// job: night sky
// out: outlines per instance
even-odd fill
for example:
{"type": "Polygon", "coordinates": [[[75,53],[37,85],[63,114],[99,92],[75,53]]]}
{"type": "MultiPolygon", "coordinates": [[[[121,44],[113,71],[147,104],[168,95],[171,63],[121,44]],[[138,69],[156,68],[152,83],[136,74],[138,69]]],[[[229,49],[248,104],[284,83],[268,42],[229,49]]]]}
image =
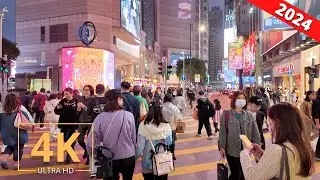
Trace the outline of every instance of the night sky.
{"type": "Polygon", "coordinates": [[[16,20],[15,22],[16,15],[15,0],[0,0],[0,9],[7,7],[8,9],[8,13],[5,13],[4,17],[3,28],[3,36],[12,41],[15,41],[16,39],[16,20]]]}

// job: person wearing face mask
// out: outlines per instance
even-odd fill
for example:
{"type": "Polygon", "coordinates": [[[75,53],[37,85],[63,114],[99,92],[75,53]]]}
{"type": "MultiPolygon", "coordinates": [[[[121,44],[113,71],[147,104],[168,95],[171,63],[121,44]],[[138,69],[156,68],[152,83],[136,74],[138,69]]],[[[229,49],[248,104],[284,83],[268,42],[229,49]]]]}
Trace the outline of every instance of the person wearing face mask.
{"type": "Polygon", "coordinates": [[[265,114],[261,111],[260,110],[263,103],[263,101],[260,97],[256,96],[252,96],[249,100],[248,105],[248,111],[252,112],[254,114],[257,125],[260,135],[261,142],[261,146],[264,151],[265,148],[265,141],[263,133],[263,126],[265,118],[265,114]]]}
{"type": "MultiPolygon", "coordinates": [[[[133,175],[135,166],[135,156],[136,134],[135,121],[134,117],[132,113],[124,110],[124,98],[121,94],[120,90],[113,89],[106,92],[105,97],[107,101],[103,112],[96,117],[93,122],[93,125],[87,138],[87,150],[90,155],[94,147],[94,154],[98,155],[97,154],[97,150],[99,146],[106,148],[103,152],[103,156],[106,157],[111,158],[113,163],[113,177],[104,177],[104,170],[99,161],[96,177],[98,179],[119,179],[119,173],[122,173],[122,180],[132,180],[133,175]],[[92,143],[94,144],[92,148],[92,143]]],[[[98,159],[102,158],[96,156],[98,159]]]]}
{"type": "Polygon", "coordinates": [[[277,179],[281,180],[285,179],[298,180],[310,180],[311,176],[314,171],[314,159],[311,145],[304,128],[304,124],[299,111],[296,107],[288,103],[281,103],[271,107],[268,111],[268,120],[272,138],[272,144],[267,147],[265,151],[258,144],[248,145],[243,142],[243,149],[240,154],[240,160],[244,176],[246,180],[262,180],[277,179]],[[251,155],[252,153],[258,161],[258,163],[254,165],[252,164],[251,155]]]}
{"type": "Polygon", "coordinates": [[[223,112],[221,116],[220,123],[220,127],[219,140],[218,144],[220,151],[221,159],[226,159],[229,165],[231,173],[229,180],[244,180],[244,176],[242,170],[240,160],[240,152],[243,148],[239,135],[246,135],[251,142],[258,144],[260,144],[260,137],[259,132],[254,116],[251,112],[247,111],[247,103],[245,94],[238,91],[233,94],[231,101],[231,109],[223,112]]]}

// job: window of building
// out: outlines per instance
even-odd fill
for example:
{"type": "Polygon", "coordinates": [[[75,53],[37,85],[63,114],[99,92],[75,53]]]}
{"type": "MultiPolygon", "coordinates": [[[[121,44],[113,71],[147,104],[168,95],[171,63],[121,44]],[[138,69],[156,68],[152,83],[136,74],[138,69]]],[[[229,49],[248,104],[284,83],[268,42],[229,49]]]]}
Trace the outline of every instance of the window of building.
{"type": "Polygon", "coordinates": [[[57,25],[51,25],[50,28],[50,43],[64,42],[68,42],[68,24],[59,24],[57,25]]]}
{"type": "Polygon", "coordinates": [[[207,49],[204,49],[204,52],[207,52],[207,49]]]}
{"type": "Polygon", "coordinates": [[[45,43],[45,28],[43,25],[41,28],[41,43],[45,43]]]}
{"type": "Polygon", "coordinates": [[[205,6],[203,8],[205,12],[207,9],[207,7],[205,6]]]}
{"type": "Polygon", "coordinates": [[[205,40],[203,42],[205,46],[207,43],[207,41],[205,40]]]}

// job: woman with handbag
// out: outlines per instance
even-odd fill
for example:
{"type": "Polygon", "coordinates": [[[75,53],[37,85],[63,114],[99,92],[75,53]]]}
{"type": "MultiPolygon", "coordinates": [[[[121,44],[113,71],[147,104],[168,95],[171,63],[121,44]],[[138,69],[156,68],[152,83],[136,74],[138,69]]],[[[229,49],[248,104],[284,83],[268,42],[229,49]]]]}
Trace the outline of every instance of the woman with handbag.
{"type": "Polygon", "coordinates": [[[178,120],[180,123],[182,120],[182,115],[180,111],[177,106],[176,106],[172,103],[173,99],[172,95],[170,94],[166,94],[164,97],[164,101],[162,109],[163,115],[165,120],[170,123],[170,124],[172,131],[172,136],[173,140],[172,144],[170,148],[172,153],[173,153],[173,159],[176,160],[176,158],[174,154],[175,146],[175,142],[177,139],[176,134],[177,124],[178,120]]]}
{"type": "Polygon", "coordinates": [[[240,154],[240,159],[244,175],[246,180],[267,180],[271,179],[288,180],[310,180],[313,172],[314,158],[313,153],[309,139],[305,131],[303,119],[301,117],[298,109],[294,106],[288,103],[281,103],[271,107],[268,112],[268,121],[272,137],[272,145],[268,146],[264,152],[259,145],[255,144],[251,146],[243,142],[243,149],[240,154]],[[254,154],[254,155],[259,162],[253,166],[250,157],[250,153],[254,154]]]}
{"type": "Polygon", "coordinates": [[[136,135],[135,120],[133,114],[130,112],[123,110],[123,99],[120,90],[113,90],[106,91],[105,97],[107,101],[103,112],[96,117],[93,124],[87,139],[87,150],[90,155],[93,147],[95,150],[95,156],[98,161],[97,163],[98,167],[96,175],[96,179],[113,180],[119,180],[119,173],[121,173],[123,180],[132,180],[135,167],[135,155],[136,135]],[[93,142],[94,142],[94,146],[92,147],[93,142]],[[93,141],[91,140],[93,135],[93,141]]]}
{"type": "Polygon", "coordinates": [[[138,146],[136,151],[136,155],[137,159],[143,152],[142,161],[142,173],[145,180],[167,180],[169,173],[173,171],[173,158],[172,154],[168,152],[168,148],[172,143],[172,131],[169,123],[165,121],[162,113],[160,101],[156,101],[151,103],[149,111],[146,118],[140,125],[138,131],[138,146]],[[163,155],[167,159],[163,165],[162,168],[158,168],[156,158],[159,154],[163,155]],[[164,153],[159,151],[159,146],[164,147],[164,153]],[[160,174],[158,170],[162,171],[160,174]],[[164,171],[167,174],[163,174],[164,171]]]}
{"type": "Polygon", "coordinates": [[[15,170],[19,169],[18,164],[18,159],[21,163],[23,152],[24,144],[28,143],[28,134],[27,129],[33,129],[33,124],[26,124],[19,126],[17,122],[24,123],[30,122],[27,120],[28,115],[20,109],[21,104],[15,94],[8,94],[5,99],[5,102],[1,111],[0,116],[0,131],[3,142],[6,147],[3,153],[3,160],[1,164],[2,169],[8,169],[7,161],[10,155],[13,154],[14,166],[13,164],[15,170]],[[18,125],[19,127],[19,138],[18,135],[18,125]],[[19,139],[19,145],[18,142],[18,137],[19,139]]]}

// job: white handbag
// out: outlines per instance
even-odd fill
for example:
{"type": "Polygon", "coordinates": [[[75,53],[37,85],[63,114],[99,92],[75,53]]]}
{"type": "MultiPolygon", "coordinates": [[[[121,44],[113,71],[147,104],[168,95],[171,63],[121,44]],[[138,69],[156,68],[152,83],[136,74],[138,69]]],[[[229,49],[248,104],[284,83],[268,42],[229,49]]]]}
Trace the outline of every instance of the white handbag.
{"type": "Polygon", "coordinates": [[[167,175],[168,174],[172,172],[174,172],[173,158],[173,154],[169,151],[168,150],[168,146],[162,143],[158,143],[155,148],[152,142],[151,138],[148,131],[146,127],[144,126],[146,133],[148,139],[151,145],[154,154],[152,158],[152,162],[153,174],[157,176],[167,175]],[[164,147],[164,152],[159,152],[160,145],[164,147]]]}

